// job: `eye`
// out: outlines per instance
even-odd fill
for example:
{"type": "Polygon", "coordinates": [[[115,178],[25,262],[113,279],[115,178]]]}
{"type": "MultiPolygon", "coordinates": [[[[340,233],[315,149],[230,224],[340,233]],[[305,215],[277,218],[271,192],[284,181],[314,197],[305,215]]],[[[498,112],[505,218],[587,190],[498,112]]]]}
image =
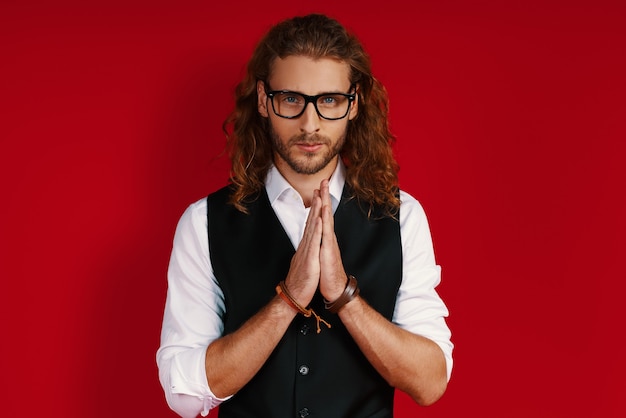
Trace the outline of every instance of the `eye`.
{"type": "Polygon", "coordinates": [[[291,93],[282,93],[279,98],[280,101],[285,104],[292,105],[296,105],[301,103],[302,99],[299,95],[291,93]]]}
{"type": "Polygon", "coordinates": [[[318,105],[327,108],[331,108],[340,106],[347,100],[344,96],[336,94],[332,94],[328,95],[321,96],[318,100],[318,105]]]}

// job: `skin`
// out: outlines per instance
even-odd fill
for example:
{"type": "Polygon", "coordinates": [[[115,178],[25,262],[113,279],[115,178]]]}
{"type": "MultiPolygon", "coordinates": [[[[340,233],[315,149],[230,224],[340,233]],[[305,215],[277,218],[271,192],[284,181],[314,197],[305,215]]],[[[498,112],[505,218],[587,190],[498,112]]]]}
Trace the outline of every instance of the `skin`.
{"type": "MultiPolygon", "coordinates": [[[[275,115],[265,94],[263,82],[257,84],[259,114],[270,119],[276,148],[282,148],[281,153],[275,152],[274,163],[280,172],[302,197],[305,205],[311,208],[302,240],[292,258],[289,272],[285,280],[288,291],[303,306],[308,306],[318,288],[326,300],[336,300],[344,290],[347,280],[335,234],[328,180],[338,164],[338,155],[349,121],[357,116],[358,106],[356,100],[345,119],[329,122],[318,116],[312,104],[308,105],[303,115],[296,119],[284,119],[275,115]]],[[[432,341],[399,328],[375,311],[359,296],[340,309],[339,316],[353,338],[370,362],[389,384],[407,393],[420,405],[430,405],[441,397],[447,385],[445,358],[440,348],[432,341]]],[[[277,345],[297,313],[277,295],[264,308],[251,318],[238,330],[211,343],[206,351],[206,372],[209,384],[216,396],[225,397],[235,393],[254,377],[277,345]]],[[[290,90],[312,95],[328,92],[347,92],[350,86],[348,64],[330,59],[313,60],[303,56],[291,56],[274,62],[269,82],[273,90],[290,90]]]]}

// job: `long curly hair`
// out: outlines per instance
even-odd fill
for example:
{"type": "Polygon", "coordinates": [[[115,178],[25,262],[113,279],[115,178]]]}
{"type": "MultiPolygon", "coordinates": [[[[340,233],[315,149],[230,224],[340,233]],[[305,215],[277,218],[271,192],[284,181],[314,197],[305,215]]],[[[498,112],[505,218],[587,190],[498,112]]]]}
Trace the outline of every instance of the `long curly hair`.
{"type": "Polygon", "coordinates": [[[382,209],[384,216],[396,216],[400,205],[398,190],[398,165],[393,155],[392,148],[395,138],[390,131],[388,120],[388,97],[383,85],[372,75],[370,59],[357,37],[350,33],[337,21],[324,15],[313,14],[285,20],[273,26],[258,44],[247,66],[247,74],[235,89],[235,108],[224,122],[223,129],[227,137],[227,147],[231,161],[230,179],[232,190],[230,201],[238,210],[247,213],[246,202],[254,198],[263,187],[266,175],[273,162],[273,150],[268,120],[259,114],[257,106],[257,80],[268,81],[274,59],[292,56],[305,56],[313,59],[332,58],[347,63],[350,68],[350,82],[358,87],[358,114],[348,125],[345,144],[340,155],[346,167],[346,181],[352,189],[354,198],[371,213],[374,207],[382,209]]]}

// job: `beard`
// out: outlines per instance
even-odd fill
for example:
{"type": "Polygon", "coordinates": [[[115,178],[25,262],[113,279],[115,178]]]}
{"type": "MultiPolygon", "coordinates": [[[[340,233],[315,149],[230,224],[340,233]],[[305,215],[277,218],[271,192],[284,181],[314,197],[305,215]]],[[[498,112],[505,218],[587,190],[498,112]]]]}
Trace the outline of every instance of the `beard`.
{"type": "Polygon", "coordinates": [[[274,150],[289,167],[295,172],[299,174],[311,175],[317,173],[327,166],[341,151],[345,143],[346,134],[347,128],[336,141],[326,136],[315,134],[308,135],[304,134],[294,136],[285,142],[278,135],[274,130],[270,124],[270,134],[274,150]],[[321,144],[325,145],[320,151],[303,153],[297,150],[297,145],[303,144],[310,145],[321,144]]]}

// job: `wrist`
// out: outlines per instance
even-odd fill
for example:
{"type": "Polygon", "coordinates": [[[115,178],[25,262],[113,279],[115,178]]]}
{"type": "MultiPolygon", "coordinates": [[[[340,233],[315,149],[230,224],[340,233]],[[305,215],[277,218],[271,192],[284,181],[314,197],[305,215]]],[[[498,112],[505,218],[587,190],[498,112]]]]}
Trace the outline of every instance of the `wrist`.
{"type": "Polygon", "coordinates": [[[346,285],[343,291],[340,296],[333,301],[329,301],[324,298],[325,308],[332,313],[337,313],[347,304],[356,298],[359,294],[360,290],[359,290],[357,281],[355,277],[349,274],[346,285]]]}
{"type": "Polygon", "coordinates": [[[321,333],[320,323],[324,323],[328,328],[331,328],[331,325],[320,317],[313,309],[304,307],[299,304],[288,291],[286,285],[285,281],[281,281],[275,288],[278,298],[282,299],[282,301],[294,311],[303,315],[308,318],[309,317],[314,316],[317,322],[317,333],[321,333]]]}

